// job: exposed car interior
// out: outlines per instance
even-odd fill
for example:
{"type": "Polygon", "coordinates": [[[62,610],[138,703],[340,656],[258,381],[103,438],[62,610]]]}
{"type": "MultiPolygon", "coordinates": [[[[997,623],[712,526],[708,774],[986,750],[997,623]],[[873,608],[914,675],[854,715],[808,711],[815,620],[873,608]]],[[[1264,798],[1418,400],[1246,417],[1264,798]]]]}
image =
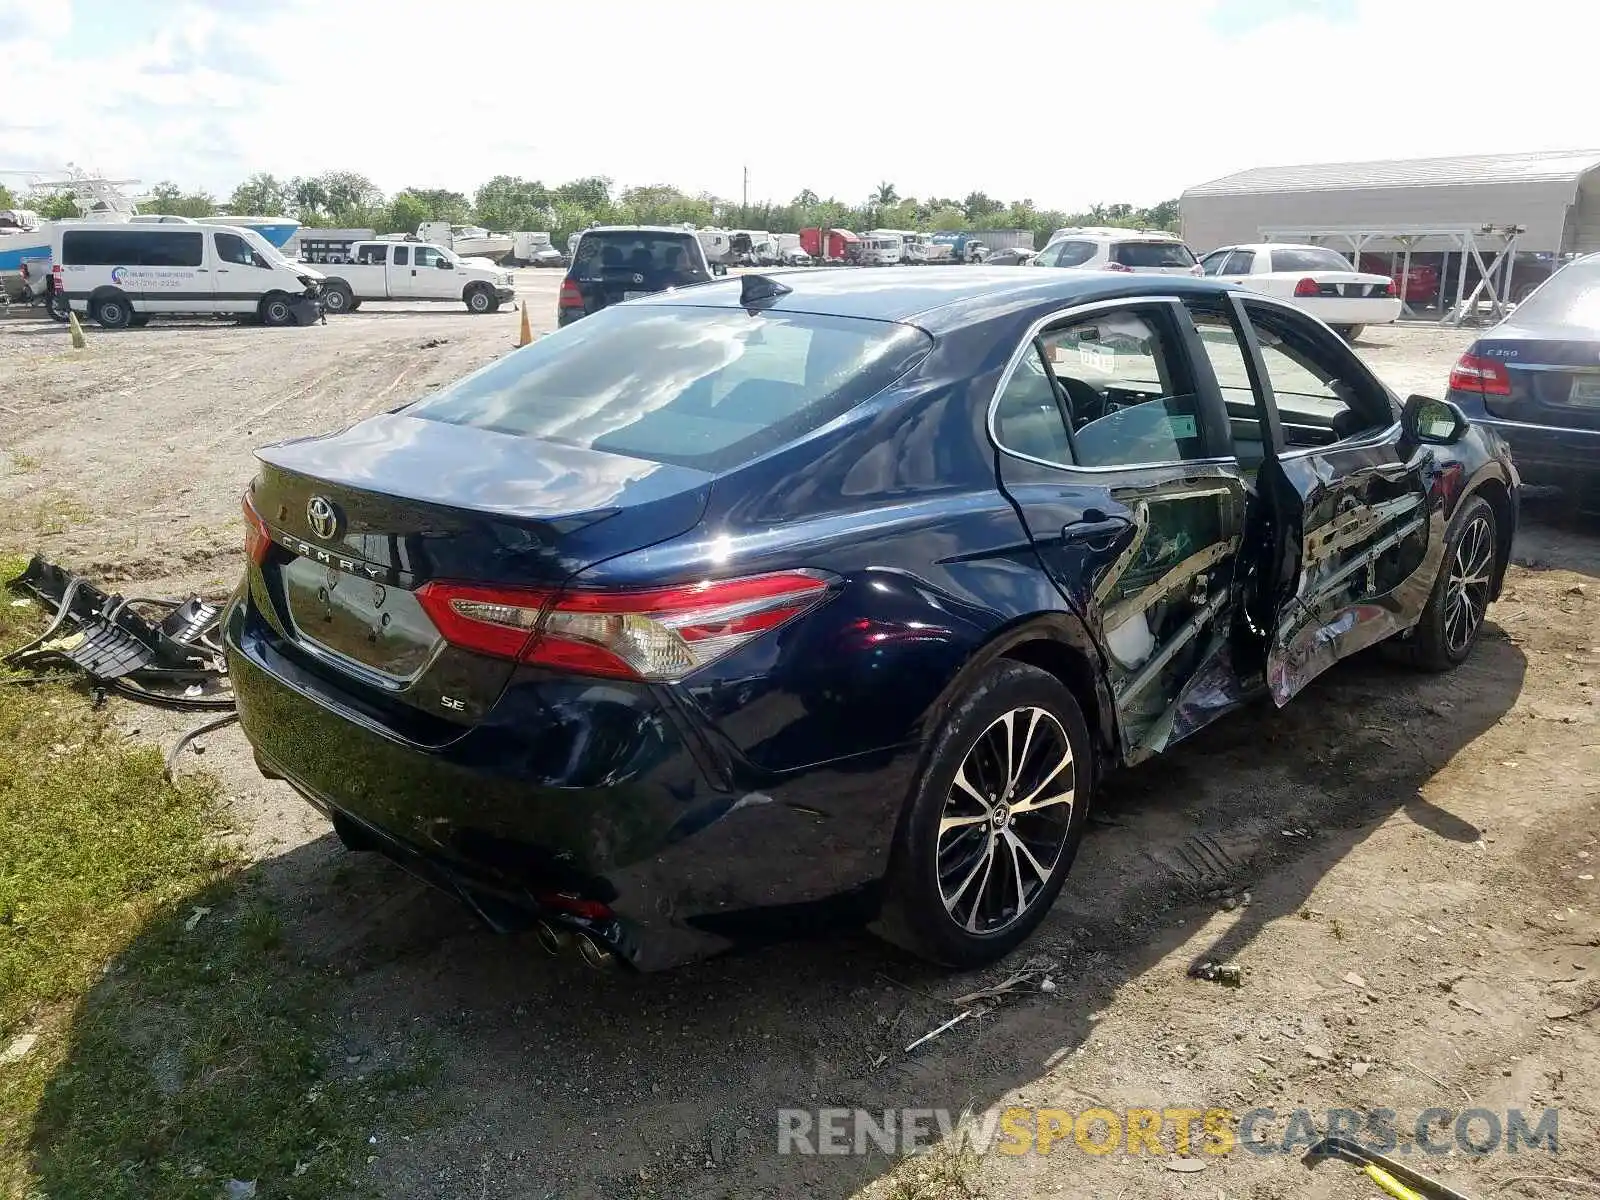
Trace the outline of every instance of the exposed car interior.
{"type": "Polygon", "coordinates": [[[1050,462],[1100,468],[1203,458],[1196,397],[1177,388],[1169,362],[1166,335],[1149,315],[1130,309],[1096,314],[1044,332],[1014,374],[996,410],[996,432],[1007,448],[1050,462]]]}

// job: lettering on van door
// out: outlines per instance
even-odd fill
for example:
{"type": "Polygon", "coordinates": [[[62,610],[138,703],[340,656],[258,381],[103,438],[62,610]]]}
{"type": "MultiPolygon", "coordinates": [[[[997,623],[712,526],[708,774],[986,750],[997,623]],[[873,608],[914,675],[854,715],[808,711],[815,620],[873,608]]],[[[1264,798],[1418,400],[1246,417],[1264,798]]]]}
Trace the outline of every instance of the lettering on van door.
{"type": "Polygon", "coordinates": [[[111,282],[116,286],[136,290],[165,290],[180,291],[191,290],[197,278],[197,273],[194,269],[175,268],[116,267],[111,271],[111,282]]]}

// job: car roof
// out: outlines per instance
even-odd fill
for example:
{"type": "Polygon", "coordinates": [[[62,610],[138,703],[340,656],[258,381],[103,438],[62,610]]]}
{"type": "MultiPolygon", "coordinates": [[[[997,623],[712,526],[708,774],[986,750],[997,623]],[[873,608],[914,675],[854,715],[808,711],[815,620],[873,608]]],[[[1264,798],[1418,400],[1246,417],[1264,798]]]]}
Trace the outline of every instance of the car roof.
{"type": "MultiPolygon", "coordinates": [[[[595,226],[579,231],[581,235],[606,232],[628,232],[632,233],[643,232],[673,234],[695,238],[697,231],[679,226],[644,225],[606,225],[595,226]]],[[[709,232],[728,232],[718,230],[709,232]]]]}
{"type": "MultiPolygon", "coordinates": [[[[1236,286],[1202,278],[1082,271],[1023,271],[1013,267],[953,266],[920,266],[912,267],[776,270],[760,272],[791,290],[762,306],[765,311],[800,312],[915,324],[933,334],[1033,306],[1045,310],[1101,299],[1157,294],[1171,295],[1208,294],[1237,290],[1236,286]]],[[[645,306],[652,305],[739,308],[743,274],[687,288],[653,294],[630,303],[645,306]]]]}
{"type": "Polygon", "coordinates": [[[1168,231],[1158,230],[1124,229],[1109,227],[1090,227],[1072,228],[1058,229],[1052,236],[1052,241],[1071,240],[1106,241],[1112,242],[1134,240],[1182,242],[1181,237],[1168,231]]]}
{"type": "Polygon", "coordinates": [[[1217,249],[1256,251],[1269,251],[1278,249],[1297,250],[1327,250],[1344,256],[1338,248],[1306,243],[1248,243],[1221,247],[1217,249]]]}

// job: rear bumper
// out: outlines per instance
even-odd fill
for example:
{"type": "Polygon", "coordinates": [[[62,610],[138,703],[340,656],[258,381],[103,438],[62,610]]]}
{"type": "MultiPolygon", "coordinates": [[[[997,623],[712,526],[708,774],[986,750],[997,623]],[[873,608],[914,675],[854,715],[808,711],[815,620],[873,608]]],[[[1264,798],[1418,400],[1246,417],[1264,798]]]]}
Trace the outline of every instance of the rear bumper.
{"type": "Polygon", "coordinates": [[[1371,325],[1392,323],[1400,317],[1402,302],[1397,298],[1295,297],[1292,302],[1331,326],[1371,325]]]}
{"type": "Polygon", "coordinates": [[[1536,485],[1593,486],[1600,484],[1600,431],[1510,421],[1492,416],[1484,409],[1481,396],[1452,390],[1448,397],[1466,411],[1474,424],[1495,431],[1509,446],[1516,469],[1523,482],[1536,485]]]}
{"type": "Polygon", "coordinates": [[[597,931],[618,956],[644,971],[672,966],[742,943],[800,934],[843,919],[867,919],[875,910],[899,793],[887,787],[881,761],[864,770],[836,763],[761,781],[726,779],[682,707],[656,688],[547,677],[515,678],[486,721],[469,729],[444,728],[407,740],[278,638],[242,597],[224,615],[225,646],[242,728],[266,774],[280,776],[335,822],[347,841],[379,850],[421,877],[461,897],[496,928],[512,928],[561,913],[559,896],[600,902],[612,913],[597,931]],[[841,794],[857,793],[861,822],[822,815],[841,794]]]}

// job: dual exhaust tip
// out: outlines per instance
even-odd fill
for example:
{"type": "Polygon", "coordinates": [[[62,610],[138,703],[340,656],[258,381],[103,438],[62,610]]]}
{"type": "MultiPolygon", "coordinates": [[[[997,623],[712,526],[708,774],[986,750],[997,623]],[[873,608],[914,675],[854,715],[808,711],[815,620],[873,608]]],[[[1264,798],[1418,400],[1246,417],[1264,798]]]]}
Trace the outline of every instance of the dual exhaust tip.
{"type": "Polygon", "coordinates": [[[575,949],[581,960],[592,969],[603,971],[613,968],[617,961],[615,953],[598,938],[587,930],[562,927],[542,918],[535,924],[535,934],[541,948],[552,957],[563,957],[575,949]]]}

